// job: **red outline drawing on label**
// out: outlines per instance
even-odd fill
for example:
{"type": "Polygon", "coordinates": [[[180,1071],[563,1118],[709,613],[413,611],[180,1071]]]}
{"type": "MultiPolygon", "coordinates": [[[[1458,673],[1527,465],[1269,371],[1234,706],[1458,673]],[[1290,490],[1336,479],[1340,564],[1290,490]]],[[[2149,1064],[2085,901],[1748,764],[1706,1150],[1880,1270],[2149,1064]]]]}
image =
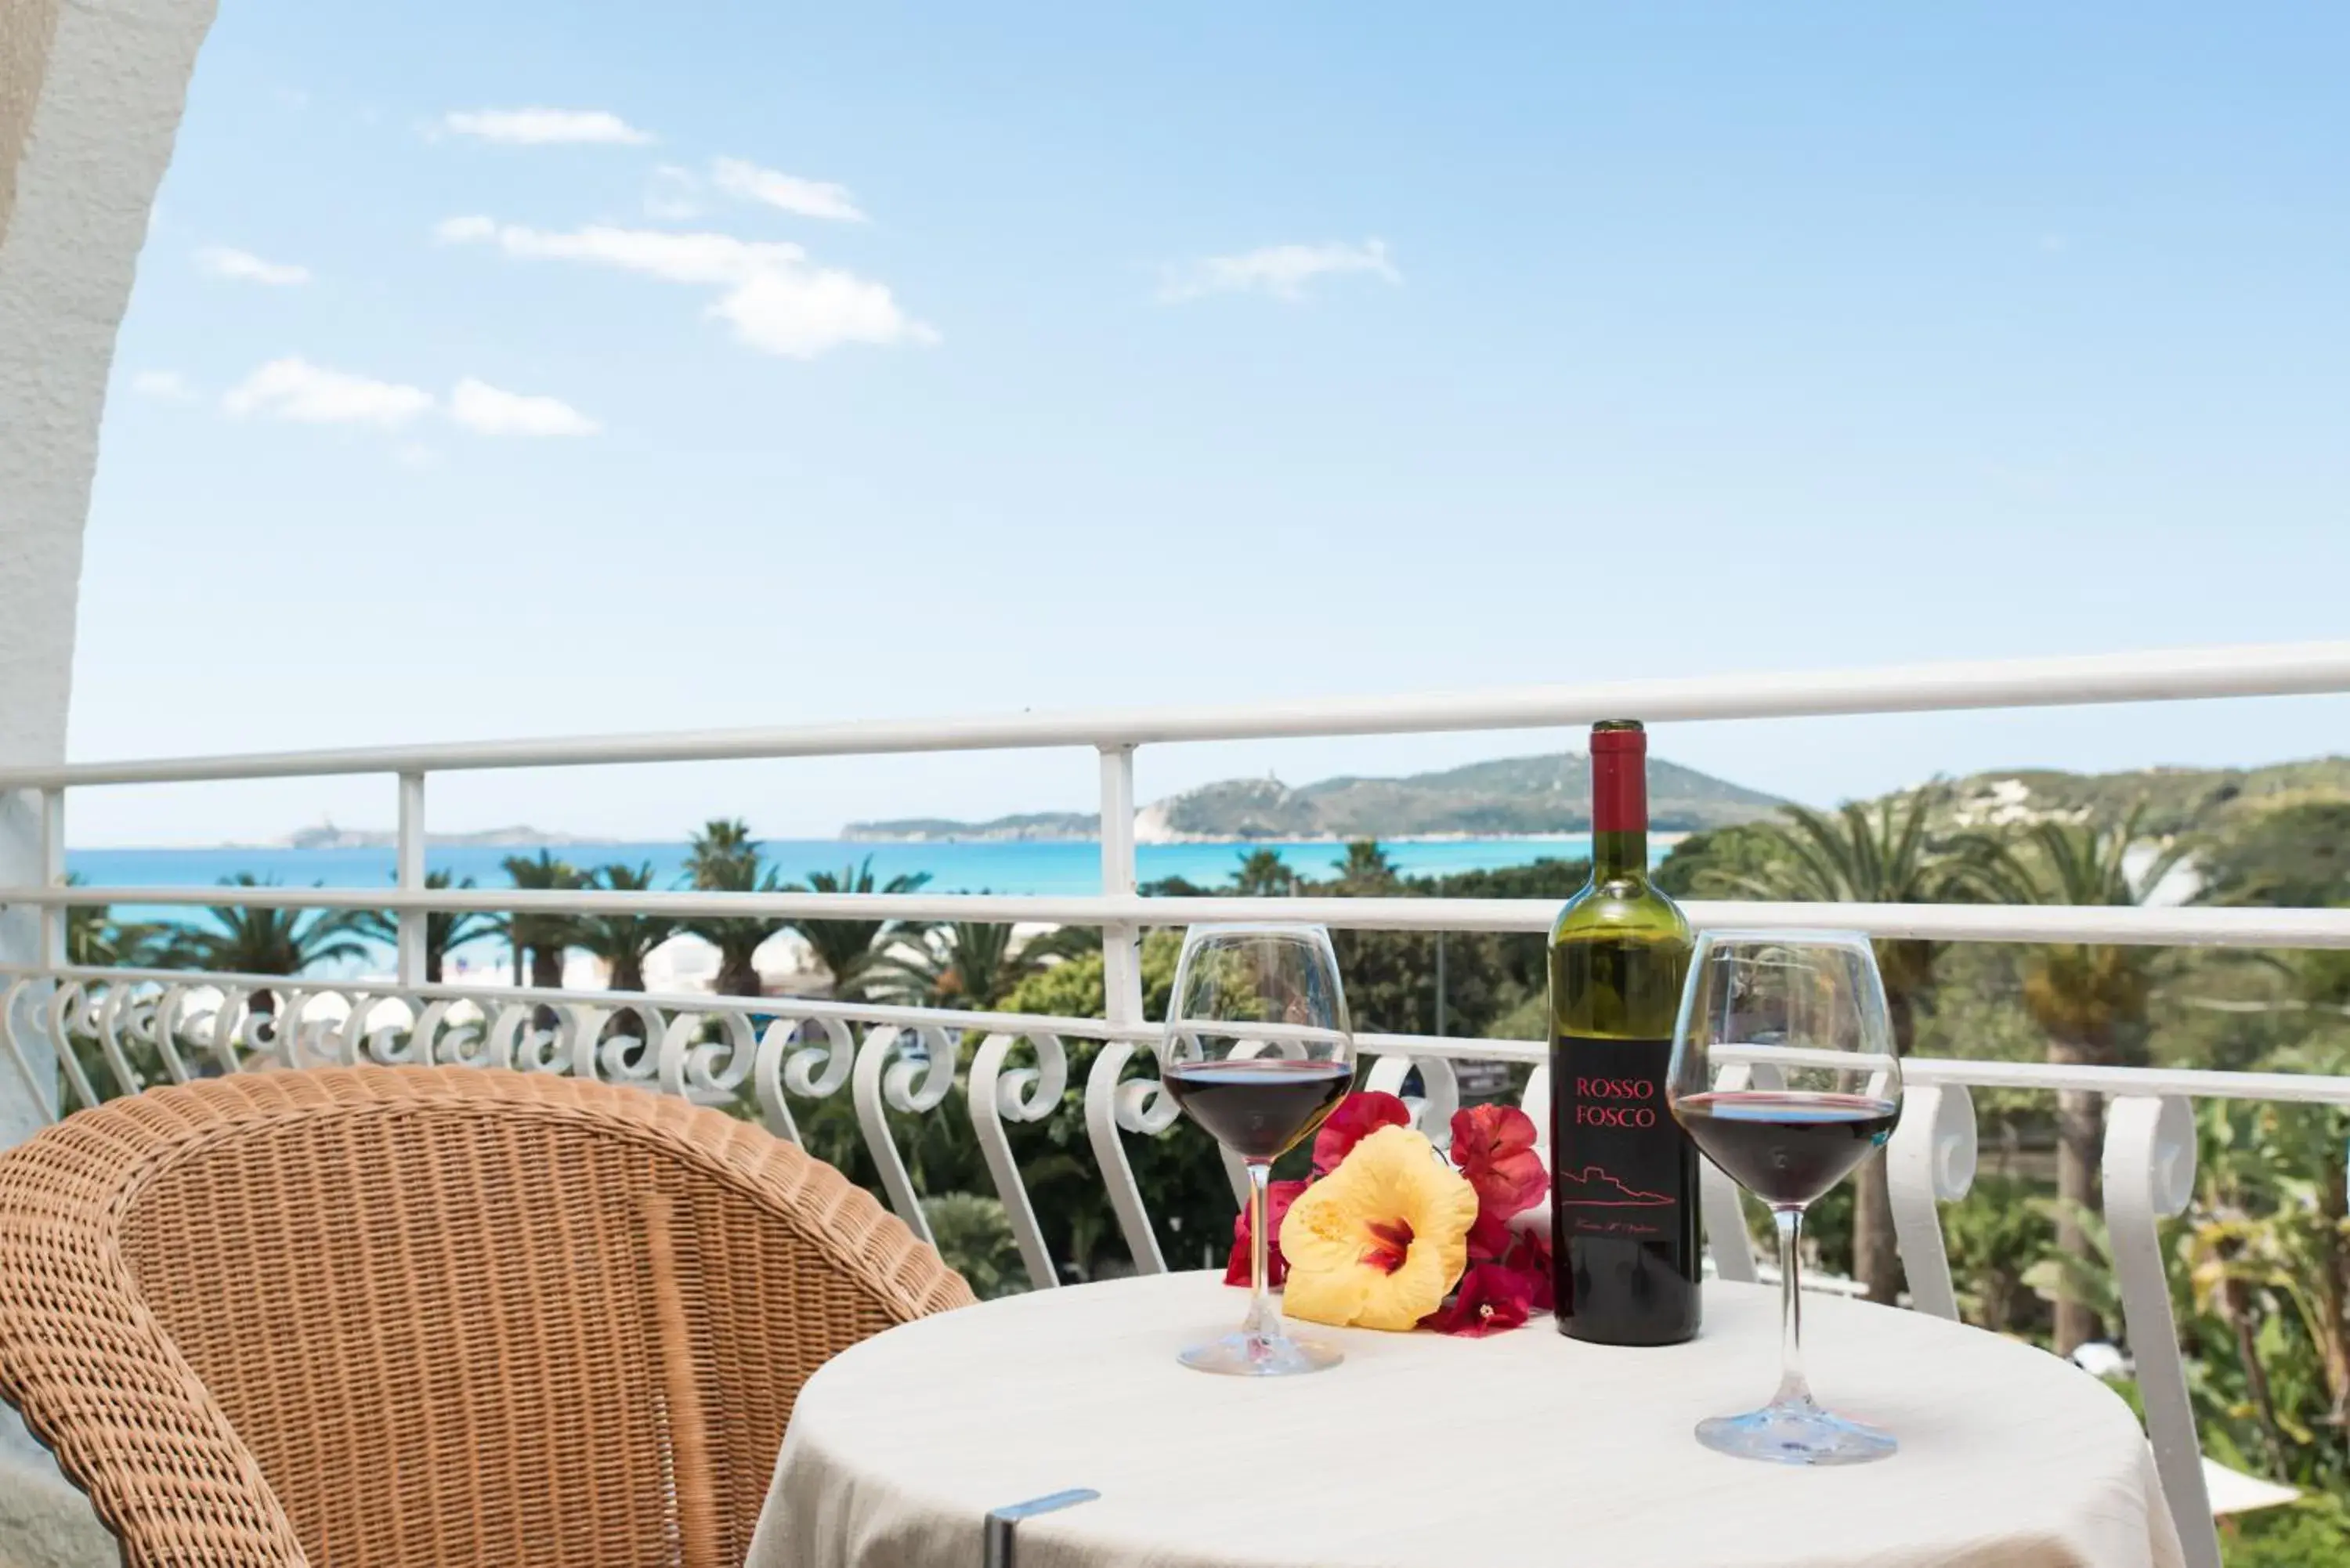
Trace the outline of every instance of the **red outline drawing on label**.
{"type": "Polygon", "coordinates": [[[1634,1207],[1669,1206],[1674,1200],[1670,1196],[1636,1189],[1616,1178],[1598,1166],[1586,1166],[1578,1175],[1557,1174],[1554,1179],[1559,1194],[1556,1200],[1567,1207],[1634,1207]],[[1611,1191],[1614,1196],[1582,1198],[1569,1196],[1573,1191],[1587,1189],[1596,1183],[1604,1183],[1603,1190],[1611,1191]]]}

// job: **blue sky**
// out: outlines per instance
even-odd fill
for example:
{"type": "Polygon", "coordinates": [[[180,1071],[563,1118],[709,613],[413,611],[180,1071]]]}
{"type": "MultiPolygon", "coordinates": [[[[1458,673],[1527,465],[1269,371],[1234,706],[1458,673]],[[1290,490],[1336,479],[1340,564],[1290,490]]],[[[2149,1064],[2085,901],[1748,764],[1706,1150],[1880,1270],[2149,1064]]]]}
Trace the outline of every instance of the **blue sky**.
{"type": "MultiPolygon", "coordinates": [[[[2344,18],[2314,8],[2245,17],[2187,5],[1899,7],[1185,8],[227,4],[203,54],[121,338],[88,538],[71,750],[87,757],[1350,692],[2337,637],[2350,622],[2350,342],[2344,18]]],[[[1670,727],[1659,750],[1745,783],[1821,802],[1979,767],[2264,761],[2350,748],[2350,701],[1670,727]]],[[[777,835],[827,833],[849,817],[1090,805],[1091,757],[1041,753],[447,779],[434,819],[663,836],[719,810],[777,835]]],[[[80,794],[78,842],[172,842],[271,835],[309,819],[389,823],[390,784],[373,780],[80,794]]],[[[1405,771],[1562,743],[1526,734],[1161,749],[1142,758],[1144,795],[1238,772],[1405,771]]]]}

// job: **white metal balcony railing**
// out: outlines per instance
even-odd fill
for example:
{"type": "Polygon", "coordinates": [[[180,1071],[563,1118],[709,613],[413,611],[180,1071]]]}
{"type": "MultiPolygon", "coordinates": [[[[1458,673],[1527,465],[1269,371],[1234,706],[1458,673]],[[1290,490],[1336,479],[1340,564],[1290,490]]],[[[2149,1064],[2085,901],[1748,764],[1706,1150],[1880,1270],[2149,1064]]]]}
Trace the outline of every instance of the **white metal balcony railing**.
{"type": "MultiPolygon", "coordinates": [[[[1138,949],[1141,929],[1225,919],[1292,919],[1362,930],[1544,931],[1555,907],[1540,900],[1167,898],[1138,897],[1133,759],[1138,745],[1198,741],[1566,726],[1625,713],[1665,722],[2350,692],[2350,642],[1815,673],[1531,688],[1473,694],[259,754],[0,770],[0,789],[36,792],[43,853],[40,885],[0,888],[0,903],[40,909],[39,961],[0,965],[0,1031],[22,1088],[50,1116],[52,1085],[35,1065],[53,1057],[73,1106],[102,1098],[67,1042],[92,1038],[120,1093],[148,1087],[130,1060],[151,1053],[168,1076],[337,1062],[490,1064],[612,1079],[715,1103],[750,1096],[773,1131],[795,1137],[794,1109],[847,1091],[892,1208],[923,1235],[929,1226],[885,1113],[934,1114],[962,1071],[972,1127],[1034,1285],[1058,1283],[1009,1129],[1050,1116],[1068,1086],[1068,1040],[1102,1042],[1083,1089],[1088,1138],[1124,1241],[1140,1271],[1166,1267],[1124,1141],[1164,1132],[1177,1113],[1148,1070],[1155,1031],[1143,1016],[1138,949]],[[1099,753],[1102,894],[1094,897],[473,890],[425,888],[425,797],[431,774],[461,770],[1081,745],[1099,753]],[[423,983],[424,919],[428,910],[997,920],[1101,928],[1107,1020],[962,1012],[807,998],[619,993],[423,983]],[[390,774],[399,786],[395,888],[83,888],[64,885],[66,792],[100,784],[390,774]],[[65,910],[96,904],[371,909],[399,911],[398,974],[389,981],[88,969],[65,963],[65,910]]],[[[1958,1316],[1937,1206],[1963,1197],[1974,1178],[1976,1126],[1969,1088],[2094,1091],[2110,1097],[2103,1172],[2106,1217],[2157,1462],[2193,1563],[2216,1568],[2218,1554],[2157,1227],[2191,1199],[2196,1098],[2350,1104],[2350,1078],[1921,1059],[1905,1064],[1910,1092],[1887,1158],[1898,1240],[1917,1310],[1958,1316]]],[[[1883,937],[2278,948],[2350,947],[2350,910],[1844,905],[1832,920],[1883,937]]],[[[1527,1109],[1546,1128],[1544,1050],[1528,1042],[1366,1033],[1360,1039],[1370,1086],[1399,1091],[1418,1073],[1419,1123],[1440,1132],[1458,1101],[1455,1062],[1528,1064],[1527,1109]]],[[[1756,1271],[1735,1188],[1706,1167],[1709,1247],[1723,1277],[1752,1280],[1756,1271]]],[[[1820,905],[1698,902],[1688,907],[1696,926],[1804,927],[1823,923],[1820,905]]]]}

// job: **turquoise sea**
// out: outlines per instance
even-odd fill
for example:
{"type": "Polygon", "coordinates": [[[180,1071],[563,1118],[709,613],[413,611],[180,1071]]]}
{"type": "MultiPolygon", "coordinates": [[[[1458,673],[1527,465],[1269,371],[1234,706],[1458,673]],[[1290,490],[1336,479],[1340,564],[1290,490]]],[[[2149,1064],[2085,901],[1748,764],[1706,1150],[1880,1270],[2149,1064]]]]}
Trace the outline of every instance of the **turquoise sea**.
{"type": "MultiPolygon", "coordinates": [[[[1082,895],[1100,892],[1100,849],[1096,842],[876,842],[763,840],[763,852],[786,882],[871,861],[877,882],[905,873],[929,873],[931,889],[1025,895],[1082,895]]],[[[207,847],[78,849],[68,851],[68,867],[96,887],[201,886],[243,872],[290,885],[365,888],[391,882],[395,857],[391,848],[333,849],[207,847]]],[[[1405,874],[1423,877],[1526,864],[1543,858],[1581,858],[1588,854],[1587,835],[1386,842],[1385,850],[1405,874]]],[[[1138,849],[1139,875],[1145,881],[1179,876],[1209,888],[1226,881],[1244,854],[1270,847],[1304,876],[1324,877],[1345,854],[1337,843],[1146,844],[1138,849]]],[[[576,843],[554,846],[553,854],[577,867],[651,863],[657,881],[668,885],[681,878],[688,846],[679,842],[576,843]]],[[[536,851],[508,846],[435,846],[428,851],[428,867],[489,888],[507,885],[503,860],[536,851]]]]}
{"type": "MultiPolygon", "coordinates": [[[[929,873],[929,889],[1026,895],[1086,895],[1101,891],[1097,842],[876,842],[781,839],[762,841],[764,853],[786,883],[803,879],[812,871],[841,872],[870,857],[877,884],[904,873],[929,873]]],[[[388,886],[393,878],[394,853],[390,848],[334,849],[209,847],[69,849],[68,867],[95,888],[207,886],[241,872],[287,885],[362,888],[388,886]]],[[[1344,856],[1344,846],[1326,842],[1148,844],[1138,848],[1139,874],[1144,881],[1180,876],[1210,889],[1228,881],[1243,855],[1270,847],[1305,877],[1326,877],[1344,856]]],[[[1589,853],[1587,835],[1385,842],[1384,848],[1404,874],[1423,877],[1526,864],[1544,858],[1582,858],[1589,853]]],[[[553,853],[577,867],[651,863],[658,885],[680,883],[688,846],[679,842],[577,843],[554,846],[553,853]]],[[[485,846],[432,847],[427,866],[490,888],[509,885],[503,860],[536,850],[485,846]]],[[[118,919],[203,921],[199,909],[125,904],[112,909],[118,919]]],[[[389,954],[372,954],[360,970],[383,968],[389,954]]],[[[473,951],[485,956],[502,950],[486,942],[473,951]]]]}

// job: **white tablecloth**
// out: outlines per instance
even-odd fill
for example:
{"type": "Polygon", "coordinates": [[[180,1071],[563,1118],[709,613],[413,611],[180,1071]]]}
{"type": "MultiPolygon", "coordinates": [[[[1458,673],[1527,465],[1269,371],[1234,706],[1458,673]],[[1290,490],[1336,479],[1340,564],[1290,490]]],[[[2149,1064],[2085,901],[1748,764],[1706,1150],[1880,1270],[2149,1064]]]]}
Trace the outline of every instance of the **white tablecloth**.
{"type": "Polygon", "coordinates": [[[1904,1310],[1807,1296],[1806,1337],[1814,1389],[1832,1407],[1894,1431],[1902,1451],[1879,1464],[1814,1471],[1731,1459],[1700,1448],[1690,1432],[1698,1419],[1757,1405],[1776,1380],[1776,1292],[1709,1282],[1702,1336],[1681,1347],[1616,1350],[1564,1340],[1545,1319],[1482,1340],[1312,1329],[1344,1344],[1347,1363],[1321,1375],[1262,1382],[1199,1374],[1174,1362],[1176,1348],[1238,1321],[1245,1293],[1193,1272],[1018,1296],[894,1329],[847,1352],[816,1374],[799,1398],[750,1557],[751,1568],[975,1568],[988,1510],[1069,1488],[1094,1487],[1102,1497],[1019,1526],[1020,1568],[1219,1568],[1276,1564],[1341,1568],[1748,1568],[1981,1564],[1981,1568],[2175,1568],[2181,1561],[2145,1438],[2124,1402],[2089,1376],[2033,1347],[1904,1310]]]}

